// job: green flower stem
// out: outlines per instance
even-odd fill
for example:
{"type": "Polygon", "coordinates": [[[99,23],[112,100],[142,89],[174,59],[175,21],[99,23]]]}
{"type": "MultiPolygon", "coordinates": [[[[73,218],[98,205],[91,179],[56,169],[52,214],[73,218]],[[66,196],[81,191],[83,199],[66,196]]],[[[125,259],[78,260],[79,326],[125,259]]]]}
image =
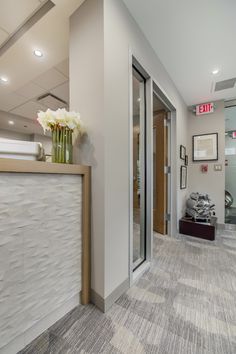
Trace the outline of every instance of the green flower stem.
{"type": "Polygon", "coordinates": [[[62,135],[62,130],[64,128],[61,128],[60,130],[59,128],[60,140],[59,139],[60,147],[60,153],[59,162],[62,163],[63,162],[62,157],[63,146],[62,135]]]}
{"type": "Polygon", "coordinates": [[[63,163],[67,162],[65,160],[65,151],[66,153],[65,149],[66,151],[65,146],[65,129],[63,126],[62,131],[62,161],[63,163]]]}
{"type": "Polygon", "coordinates": [[[57,127],[52,127],[52,162],[61,163],[72,163],[72,135],[73,131],[70,129],[66,127],[62,127],[56,126],[57,127]]]}

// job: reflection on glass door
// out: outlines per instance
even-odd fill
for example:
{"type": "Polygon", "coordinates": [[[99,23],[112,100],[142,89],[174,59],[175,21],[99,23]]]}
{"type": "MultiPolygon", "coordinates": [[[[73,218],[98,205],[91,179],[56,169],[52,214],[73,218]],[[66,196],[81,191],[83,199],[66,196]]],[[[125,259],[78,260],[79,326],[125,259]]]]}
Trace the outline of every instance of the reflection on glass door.
{"type": "Polygon", "coordinates": [[[236,224],[236,123],[235,119],[236,113],[236,106],[231,104],[225,108],[225,224],[236,224]]]}
{"type": "Polygon", "coordinates": [[[133,67],[133,267],[134,271],[145,259],[146,255],[146,234],[145,230],[146,218],[146,209],[145,172],[146,163],[145,158],[145,80],[139,72],[133,67]]]}

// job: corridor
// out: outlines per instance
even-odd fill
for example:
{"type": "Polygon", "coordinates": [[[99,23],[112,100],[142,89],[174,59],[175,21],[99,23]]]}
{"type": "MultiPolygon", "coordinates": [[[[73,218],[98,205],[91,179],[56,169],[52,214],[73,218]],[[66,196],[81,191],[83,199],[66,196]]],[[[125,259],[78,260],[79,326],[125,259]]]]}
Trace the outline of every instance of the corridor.
{"type": "Polygon", "coordinates": [[[154,234],[154,258],[150,270],[143,275],[136,284],[121,297],[105,315],[92,305],[78,307],[40,336],[19,354],[35,354],[116,353],[125,353],[196,354],[236,354],[236,304],[234,295],[236,290],[236,231],[225,230],[218,234],[215,242],[206,241],[184,236],[179,236],[175,239],[154,234]]]}

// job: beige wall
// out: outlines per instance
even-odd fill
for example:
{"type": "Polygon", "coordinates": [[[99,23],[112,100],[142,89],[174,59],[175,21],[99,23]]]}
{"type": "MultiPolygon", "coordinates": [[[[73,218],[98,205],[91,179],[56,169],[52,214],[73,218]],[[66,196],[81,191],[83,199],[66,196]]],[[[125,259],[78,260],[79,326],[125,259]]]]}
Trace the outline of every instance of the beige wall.
{"type": "Polygon", "coordinates": [[[224,105],[224,101],[217,101],[215,104],[215,113],[196,117],[194,113],[189,112],[188,133],[189,131],[188,140],[190,154],[189,159],[189,192],[195,192],[208,193],[213,201],[216,205],[216,213],[219,223],[224,223],[224,201],[225,179],[225,126],[224,105]],[[219,150],[218,148],[219,157],[218,161],[208,162],[192,162],[192,136],[194,135],[212,133],[218,132],[219,144],[219,150]],[[208,173],[202,173],[200,168],[202,164],[208,164],[208,173]],[[214,164],[222,164],[222,171],[214,171],[214,164]]]}
{"type": "Polygon", "coordinates": [[[187,191],[180,191],[179,184],[179,173],[180,161],[177,147],[181,144],[187,145],[186,128],[188,115],[186,106],[165,69],[121,0],[86,0],[71,18],[70,39],[70,91],[71,97],[70,108],[79,110],[82,118],[88,127],[89,140],[85,144],[80,152],[80,162],[92,164],[92,287],[100,296],[105,297],[110,294],[129,277],[129,228],[130,142],[130,122],[129,107],[130,88],[129,79],[131,71],[130,53],[132,52],[136,58],[167,96],[177,110],[176,125],[173,123],[173,137],[172,176],[174,180],[172,214],[176,231],[178,217],[183,213],[187,191]]]}
{"type": "Polygon", "coordinates": [[[10,139],[17,140],[27,141],[31,141],[31,138],[30,134],[26,134],[13,131],[2,129],[0,129],[0,138],[10,139]]]}
{"type": "Polygon", "coordinates": [[[104,293],[105,251],[104,247],[105,227],[105,185],[106,181],[105,174],[105,142],[104,97],[104,70],[103,66],[104,60],[104,45],[103,36],[104,32],[103,23],[103,11],[102,0],[96,1],[86,1],[82,5],[72,16],[70,22],[70,53],[69,57],[70,63],[70,108],[79,111],[84,122],[88,133],[88,138],[82,146],[82,150],[74,149],[75,162],[92,165],[92,223],[91,227],[92,235],[92,287],[100,296],[104,297],[104,293]]]}

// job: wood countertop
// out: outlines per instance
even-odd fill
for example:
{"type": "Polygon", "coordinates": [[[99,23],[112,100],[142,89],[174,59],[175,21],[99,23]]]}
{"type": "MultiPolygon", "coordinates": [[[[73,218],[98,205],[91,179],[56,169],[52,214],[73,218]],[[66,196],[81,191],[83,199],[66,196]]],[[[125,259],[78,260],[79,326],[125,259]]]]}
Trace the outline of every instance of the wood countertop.
{"type": "Polygon", "coordinates": [[[90,173],[91,166],[87,166],[72,164],[68,164],[54,163],[38,161],[24,160],[0,158],[0,172],[8,172],[23,173],[27,173],[60,174],[71,174],[86,175],[90,173]]]}

